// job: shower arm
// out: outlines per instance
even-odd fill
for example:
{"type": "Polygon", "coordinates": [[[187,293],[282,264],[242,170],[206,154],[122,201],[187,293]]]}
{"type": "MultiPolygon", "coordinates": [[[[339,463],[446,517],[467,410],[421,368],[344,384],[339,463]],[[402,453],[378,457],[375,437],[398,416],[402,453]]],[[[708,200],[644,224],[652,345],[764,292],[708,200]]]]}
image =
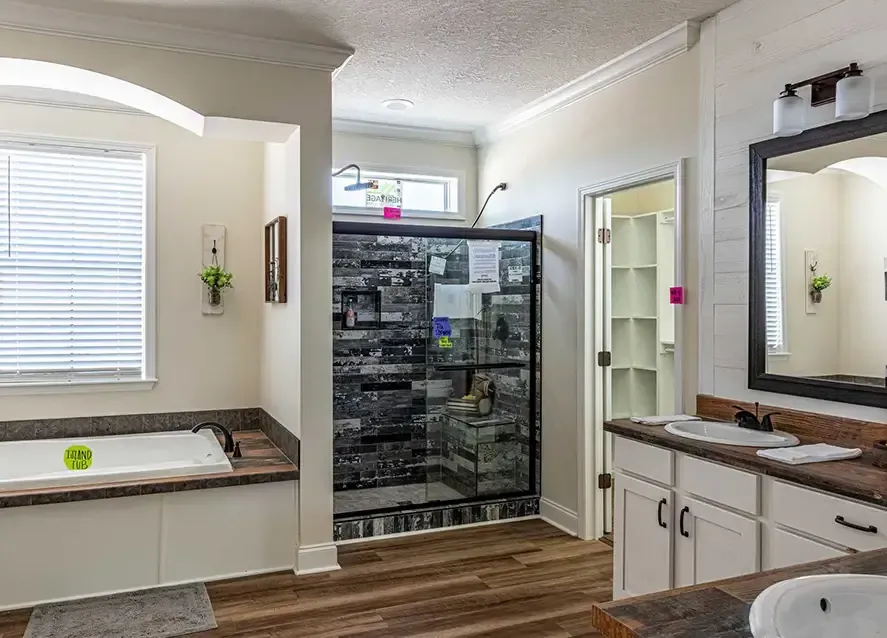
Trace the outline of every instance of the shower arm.
{"type": "MultiPolygon", "coordinates": [[[[507,190],[507,183],[503,182],[496,185],[487,197],[477,216],[471,226],[472,230],[474,228],[483,214],[490,200],[494,194],[500,190],[507,190]]],[[[447,256],[444,260],[448,260],[459,248],[465,240],[463,238],[447,256]]]]}
{"type": "Polygon", "coordinates": [[[353,169],[357,171],[357,182],[360,183],[360,167],[355,164],[350,164],[332,173],[332,177],[336,177],[340,175],[349,170],[353,169]]]}

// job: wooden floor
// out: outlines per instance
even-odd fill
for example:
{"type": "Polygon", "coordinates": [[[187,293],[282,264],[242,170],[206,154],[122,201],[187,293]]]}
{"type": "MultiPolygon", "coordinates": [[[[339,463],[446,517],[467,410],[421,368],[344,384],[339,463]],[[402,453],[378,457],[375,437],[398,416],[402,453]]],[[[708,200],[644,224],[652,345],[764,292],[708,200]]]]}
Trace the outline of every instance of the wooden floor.
{"type": "MultiPolygon", "coordinates": [[[[188,638],[219,638],[227,636],[266,638],[357,636],[361,638],[446,637],[570,638],[600,636],[590,624],[592,603],[611,599],[612,549],[603,543],[578,541],[543,522],[532,520],[339,547],[340,571],[300,577],[287,573],[207,584],[219,629],[192,635],[188,638]]],[[[0,638],[21,638],[27,625],[28,611],[0,614],[0,638]]]]}

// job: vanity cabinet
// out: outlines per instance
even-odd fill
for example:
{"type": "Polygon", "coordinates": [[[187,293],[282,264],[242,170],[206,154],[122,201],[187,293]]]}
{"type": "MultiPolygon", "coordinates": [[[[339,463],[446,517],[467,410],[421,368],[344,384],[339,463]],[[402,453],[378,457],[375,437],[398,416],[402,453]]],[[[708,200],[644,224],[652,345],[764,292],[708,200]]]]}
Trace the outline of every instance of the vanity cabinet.
{"type": "Polygon", "coordinates": [[[617,436],[614,445],[614,484],[616,504],[614,526],[614,594],[616,599],[724,579],[761,571],[843,556],[853,552],[887,548],[887,510],[673,451],[617,436]]]}
{"type": "Polygon", "coordinates": [[[760,570],[760,525],[757,521],[687,496],[678,496],[675,500],[674,564],[675,568],[673,587],[684,587],[756,572],[760,570]]]}
{"type": "Polygon", "coordinates": [[[614,597],[629,597],[670,589],[673,581],[672,537],[673,505],[673,491],[621,473],[614,482],[616,514],[614,518],[614,535],[619,541],[614,543],[614,597]]]}

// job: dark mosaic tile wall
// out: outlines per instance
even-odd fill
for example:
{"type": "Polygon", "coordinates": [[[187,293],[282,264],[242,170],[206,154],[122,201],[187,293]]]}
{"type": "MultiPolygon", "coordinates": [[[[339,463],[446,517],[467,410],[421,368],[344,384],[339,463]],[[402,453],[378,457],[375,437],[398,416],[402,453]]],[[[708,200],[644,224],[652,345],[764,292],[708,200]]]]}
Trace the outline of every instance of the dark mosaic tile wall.
{"type": "MultiPolygon", "coordinates": [[[[541,495],[542,444],[541,440],[542,426],[542,306],[542,257],[543,217],[539,215],[495,226],[493,228],[516,230],[532,230],[537,232],[537,257],[536,270],[539,274],[538,282],[535,287],[537,316],[536,323],[536,377],[533,384],[536,396],[535,411],[536,456],[535,454],[536,474],[535,494],[541,495]]],[[[525,329],[518,332],[519,338],[512,339],[504,345],[509,352],[529,352],[527,340],[529,334],[527,317],[514,315],[521,310],[505,299],[502,308],[512,313],[518,325],[525,329]]],[[[521,251],[509,258],[526,269],[530,265],[521,251]]],[[[529,391],[529,377],[522,376],[523,392],[529,391]]],[[[502,380],[503,386],[509,387],[508,383],[502,380]]],[[[528,434],[528,430],[524,428],[523,433],[528,434]]]]}
{"type": "Polygon", "coordinates": [[[426,476],[426,345],[429,321],[426,311],[426,268],[425,239],[417,238],[334,234],[333,242],[333,276],[334,486],[336,490],[391,486],[425,482],[426,476]],[[349,291],[380,292],[379,325],[356,329],[342,329],[342,295],[349,291]]]}
{"type": "Polygon", "coordinates": [[[506,520],[539,515],[539,501],[538,497],[520,498],[460,506],[444,507],[370,517],[358,518],[336,521],[334,525],[334,541],[340,541],[370,538],[411,531],[424,531],[482,522],[506,520]]]}

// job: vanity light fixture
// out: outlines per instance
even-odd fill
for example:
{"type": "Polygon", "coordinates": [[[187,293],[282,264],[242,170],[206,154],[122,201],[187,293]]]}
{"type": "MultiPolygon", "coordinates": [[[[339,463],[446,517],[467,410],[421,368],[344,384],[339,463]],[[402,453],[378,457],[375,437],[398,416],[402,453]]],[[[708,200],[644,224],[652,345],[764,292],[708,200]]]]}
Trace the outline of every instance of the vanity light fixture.
{"type": "Polygon", "coordinates": [[[810,105],[816,107],[836,102],[835,118],[843,120],[864,118],[871,113],[871,102],[872,86],[870,78],[864,76],[857,63],[852,63],[841,69],[796,83],[785,85],[785,89],[774,103],[773,112],[773,133],[779,136],[790,136],[802,133],[806,125],[806,106],[803,99],[797,94],[797,90],[810,85],[810,105]]]}

